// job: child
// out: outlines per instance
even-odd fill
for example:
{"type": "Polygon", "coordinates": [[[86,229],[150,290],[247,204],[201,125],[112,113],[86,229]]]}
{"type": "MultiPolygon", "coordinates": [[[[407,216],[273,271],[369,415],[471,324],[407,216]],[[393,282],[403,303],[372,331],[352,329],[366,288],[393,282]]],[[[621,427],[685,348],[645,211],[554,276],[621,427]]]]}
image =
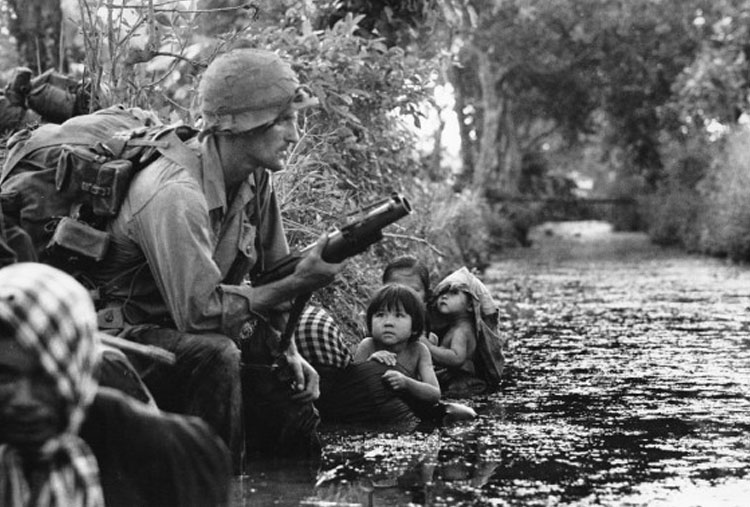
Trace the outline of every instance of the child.
{"type": "Polygon", "coordinates": [[[437,345],[424,340],[438,369],[438,376],[442,390],[450,396],[462,396],[483,393],[487,387],[485,380],[496,382],[501,374],[504,361],[497,337],[491,330],[497,323],[498,308],[487,288],[478,278],[463,267],[442,280],[435,289],[436,297],[433,309],[437,318],[445,321],[440,340],[437,345]],[[475,354],[481,346],[483,354],[475,354]]]}
{"type": "Polygon", "coordinates": [[[444,285],[438,293],[435,303],[435,309],[438,315],[444,317],[447,321],[449,326],[443,335],[439,345],[428,345],[430,353],[437,364],[456,370],[465,371],[473,375],[476,371],[473,359],[477,344],[475,327],[473,322],[474,316],[474,307],[472,298],[468,292],[460,286],[454,285],[444,285]]]}
{"type": "Polygon", "coordinates": [[[359,363],[370,360],[379,362],[393,368],[386,371],[382,377],[385,383],[396,391],[402,391],[423,402],[434,403],[440,399],[440,390],[429,350],[420,340],[424,330],[425,310],[423,301],[415,291],[404,285],[390,284],[381,288],[371,300],[367,310],[366,321],[370,336],[361,341],[354,355],[354,362],[359,363]]]}
{"type": "MultiPolygon", "coordinates": [[[[390,262],[385,268],[382,275],[382,283],[385,285],[396,283],[404,285],[411,288],[417,292],[426,306],[431,298],[429,271],[424,263],[411,256],[401,256],[390,262]]],[[[437,345],[438,339],[436,335],[430,331],[429,317],[426,313],[425,328],[423,335],[428,342],[437,345]]]]}
{"type": "Polygon", "coordinates": [[[385,268],[382,275],[382,284],[386,285],[394,283],[398,283],[411,288],[418,293],[423,302],[429,301],[431,297],[430,288],[429,271],[423,263],[414,257],[410,256],[401,256],[390,262],[385,268]]]}

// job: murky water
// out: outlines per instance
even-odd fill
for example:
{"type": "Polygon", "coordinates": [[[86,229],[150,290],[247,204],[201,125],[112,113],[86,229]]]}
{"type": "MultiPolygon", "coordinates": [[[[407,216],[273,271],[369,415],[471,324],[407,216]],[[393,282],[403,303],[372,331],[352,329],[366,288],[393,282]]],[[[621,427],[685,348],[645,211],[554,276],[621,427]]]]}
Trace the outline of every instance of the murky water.
{"type": "Polygon", "coordinates": [[[482,276],[512,317],[503,326],[511,336],[510,365],[500,392],[481,399],[468,401],[480,414],[478,421],[408,433],[327,432],[325,456],[319,467],[300,466],[260,467],[237,485],[236,505],[519,505],[736,506],[750,504],[750,269],[652,246],[642,234],[612,234],[604,223],[574,223],[538,228],[534,247],[503,256],[482,276]]]}

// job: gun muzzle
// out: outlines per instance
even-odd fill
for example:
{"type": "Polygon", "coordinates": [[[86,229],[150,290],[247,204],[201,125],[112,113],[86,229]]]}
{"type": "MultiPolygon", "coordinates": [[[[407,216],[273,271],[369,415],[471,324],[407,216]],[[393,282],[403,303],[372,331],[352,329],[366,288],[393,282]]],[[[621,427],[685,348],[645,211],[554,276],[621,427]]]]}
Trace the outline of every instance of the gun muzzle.
{"type": "Polygon", "coordinates": [[[329,235],[327,244],[322,254],[322,258],[327,262],[338,263],[349,257],[363,252],[370,246],[383,238],[382,229],[409,214],[412,210],[410,203],[404,196],[394,193],[385,202],[374,206],[360,219],[345,226],[329,235]]]}
{"type": "MultiPolygon", "coordinates": [[[[412,207],[406,198],[400,194],[394,193],[386,199],[371,206],[367,212],[343,227],[329,234],[327,243],[321,255],[326,262],[337,263],[363,252],[370,246],[383,238],[382,229],[412,212],[412,207]]],[[[256,278],[255,283],[261,285],[287,276],[293,272],[295,267],[301,258],[315,246],[311,244],[301,250],[296,254],[288,256],[280,261],[263,274],[256,278]]]]}

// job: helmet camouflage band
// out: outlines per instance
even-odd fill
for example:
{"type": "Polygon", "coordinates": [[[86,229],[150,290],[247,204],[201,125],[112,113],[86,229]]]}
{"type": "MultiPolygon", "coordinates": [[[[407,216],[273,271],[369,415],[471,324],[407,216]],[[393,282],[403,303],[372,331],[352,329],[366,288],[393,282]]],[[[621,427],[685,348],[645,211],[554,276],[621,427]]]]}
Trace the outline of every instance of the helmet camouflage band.
{"type": "Polygon", "coordinates": [[[317,104],[317,100],[306,87],[300,86],[296,75],[289,65],[273,52],[263,50],[242,48],[234,50],[217,57],[208,67],[202,78],[200,86],[200,101],[204,132],[213,131],[244,132],[269,123],[286,113],[317,104]]]}

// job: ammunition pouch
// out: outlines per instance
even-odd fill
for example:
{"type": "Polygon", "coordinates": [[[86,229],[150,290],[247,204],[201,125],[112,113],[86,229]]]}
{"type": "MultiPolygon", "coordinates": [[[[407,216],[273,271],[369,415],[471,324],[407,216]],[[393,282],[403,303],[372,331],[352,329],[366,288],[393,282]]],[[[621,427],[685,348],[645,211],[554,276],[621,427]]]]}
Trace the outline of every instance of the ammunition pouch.
{"type": "Polygon", "coordinates": [[[134,173],[133,165],[129,160],[119,159],[113,159],[90,148],[77,146],[64,145],[62,154],[58,160],[55,185],[57,190],[65,192],[70,191],[78,193],[82,204],[87,205],[95,216],[110,218],[116,216],[128,190],[129,185],[134,173]]]}
{"type": "Polygon", "coordinates": [[[62,217],[55,227],[50,241],[46,248],[50,252],[64,252],[70,257],[96,261],[101,261],[104,257],[108,248],[110,237],[107,232],[97,229],[86,223],[70,217],[62,217]]]}

